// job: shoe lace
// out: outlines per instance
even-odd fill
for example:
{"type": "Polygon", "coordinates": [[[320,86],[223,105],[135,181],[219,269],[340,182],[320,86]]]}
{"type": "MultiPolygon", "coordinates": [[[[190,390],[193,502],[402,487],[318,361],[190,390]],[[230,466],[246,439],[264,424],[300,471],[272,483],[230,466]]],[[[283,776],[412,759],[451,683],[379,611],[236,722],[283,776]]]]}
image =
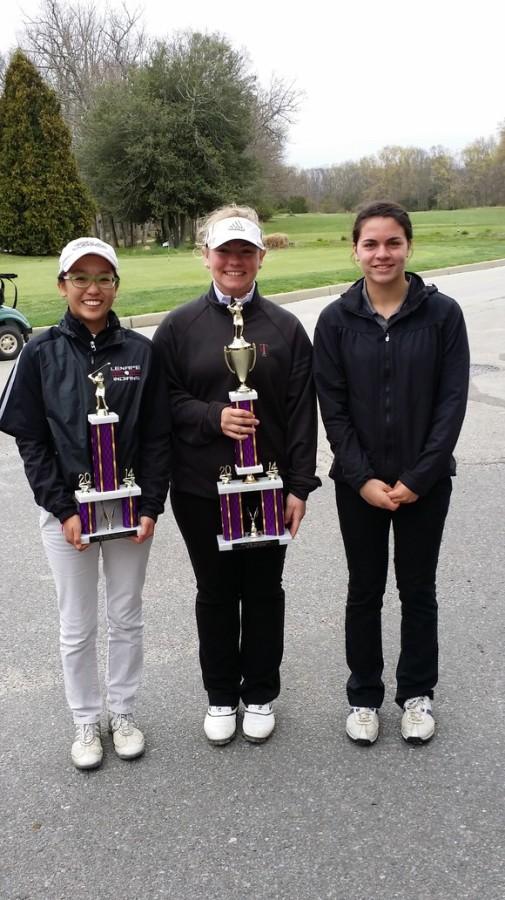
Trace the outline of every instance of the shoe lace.
{"type": "Polygon", "coordinates": [[[359,722],[364,725],[371,724],[373,720],[375,712],[375,709],[366,707],[355,707],[354,712],[359,722]]]}
{"type": "Polygon", "coordinates": [[[119,713],[113,716],[112,723],[112,727],[114,731],[119,731],[124,736],[130,736],[133,732],[133,728],[135,725],[134,719],[132,714],[119,713]]]}
{"type": "Polygon", "coordinates": [[[84,744],[91,744],[97,736],[98,732],[98,725],[95,723],[85,723],[76,725],[76,740],[84,744]]]}
{"type": "Polygon", "coordinates": [[[422,722],[427,711],[425,699],[424,697],[415,697],[405,701],[404,708],[411,722],[418,724],[422,722]]]}

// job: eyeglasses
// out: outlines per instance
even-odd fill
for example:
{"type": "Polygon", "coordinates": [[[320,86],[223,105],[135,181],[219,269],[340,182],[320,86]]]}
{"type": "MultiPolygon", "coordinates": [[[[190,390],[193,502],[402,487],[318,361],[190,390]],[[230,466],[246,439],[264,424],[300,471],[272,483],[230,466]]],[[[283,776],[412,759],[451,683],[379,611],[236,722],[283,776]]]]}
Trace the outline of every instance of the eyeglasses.
{"type": "Polygon", "coordinates": [[[68,274],[63,276],[63,280],[69,280],[76,289],[83,290],[89,288],[92,283],[95,283],[100,290],[111,290],[119,283],[119,279],[116,276],[104,274],[95,276],[76,274],[68,274]]]}

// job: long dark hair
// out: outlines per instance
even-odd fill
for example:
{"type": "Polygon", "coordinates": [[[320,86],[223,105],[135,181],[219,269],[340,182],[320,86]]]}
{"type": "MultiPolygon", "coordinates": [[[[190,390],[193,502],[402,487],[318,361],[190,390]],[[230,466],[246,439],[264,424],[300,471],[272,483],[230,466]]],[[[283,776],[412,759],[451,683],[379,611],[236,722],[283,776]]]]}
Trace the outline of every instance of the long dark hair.
{"type": "Polygon", "coordinates": [[[353,225],[352,235],[353,243],[357,244],[359,239],[363,223],[367,220],[374,217],[391,218],[395,220],[402,228],[405,234],[406,239],[411,243],[413,236],[413,230],[410,218],[406,210],[398,204],[392,201],[374,201],[361,208],[358,213],[353,225]]]}

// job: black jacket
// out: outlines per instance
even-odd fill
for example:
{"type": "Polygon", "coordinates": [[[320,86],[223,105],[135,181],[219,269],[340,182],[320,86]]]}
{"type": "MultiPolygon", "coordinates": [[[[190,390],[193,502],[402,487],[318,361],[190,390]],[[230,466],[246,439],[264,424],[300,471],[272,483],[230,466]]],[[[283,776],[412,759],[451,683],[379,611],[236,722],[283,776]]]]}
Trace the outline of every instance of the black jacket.
{"type": "Polygon", "coordinates": [[[102,367],[105,377],[107,406],[119,416],[117,427],[117,464],[122,477],[125,468],[132,468],[142,492],[139,502],[139,513],[156,519],[163,509],[169,482],[170,444],[170,419],[166,388],[160,375],[157,354],[149,340],[136,332],[122,328],[113,312],[109,312],[108,327],[94,338],[83,324],[68,312],[61,322],[35,338],[25,346],[12,372],[0,402],[0,429],[15,437],[36,502],[62,521],[78,512],[74,495],[80,473],[92,472],[88,414],[96,411],[95,388],[87,375],[102,367]]]}
{"type": "Polygon", "coordinates": [[[455,463],[452,453],[459,435],[466,408],[469,374],[469,349],[462,311],[454,300],[440,293],[434,285],[425,285],[419,276],[409,273],[410,282],[408,295],[400,311],[390,318],[386,332],[366,308],[362,298],[363,278],[323,310],[317,324],[314,345],[314,375],[327,436],[335,457],[330,474],[335,480],[348,482],[357,492],[367,480],[376,477],[393,484],[399,479],[416,494],[423,495],[442,477],[455,474],[455,463]]]}
{"type": "MultiPolygon", "coordinates": [[[[231,404],[227,393],[237,389],[239,382],[228,370],[224,358],[224,346],[231,342],[233,335],[232,317],[224,305],[217,302],[212,286],[207,294],[172,311],[159,326],[153,340],[161,354],[170,389],[174,434],[173,484],[177,490],[211,498],[217,498],[216,484],[221,466],[229,464],[234,472],[234,441],[222,433],[220,423],[222,409],[231,404]]],[[[291,313],[260,296],[256,289],[252,300],[243,307],[245,340],[256,343],[257,359],[255,367],[247,379],[247,384],[258,391],[255,412],[260,422],[256,435],[260,459],[265,469],[272,460],[277,463],[286,490],[303,500],[321,483],[315,474],[317,435],[316,399],[311,372],[312,345],[301,324],[291,313]]]]}

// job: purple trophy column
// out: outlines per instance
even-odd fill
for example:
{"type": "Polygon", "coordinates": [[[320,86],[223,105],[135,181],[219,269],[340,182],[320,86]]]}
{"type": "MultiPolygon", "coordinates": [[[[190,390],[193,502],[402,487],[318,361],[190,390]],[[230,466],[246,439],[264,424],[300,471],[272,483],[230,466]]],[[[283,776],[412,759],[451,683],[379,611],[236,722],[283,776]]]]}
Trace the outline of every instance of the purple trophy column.
{"type": "Polygon", "coordinates": [[[284,534],[285,529],[284,514],[284,498],[282,489],[274,489],[274,497],[276,508],[277,513],[276,520],[277,530],[276,534],[280,535],[284,534]]]}
{"type": "Polygon", "coordinates": [[[224,539],[228,541],[238,539],[244,537],[244,532],[242,516],[241,494],[226,494],[220,496],[221,515],[224,539]]]}
{"type": "Polygon", "coordinates": [[[132,528],[138,526],[138,508],[137,497],[133,496],[122,498],[122,520],[124,528],[132,528]]]}
{"type": "MultiPolygon", "coordinates": [[[[246,436],[248,437],[241,441],[235,440],[235,462],[238,467],[243,468],[258,465],[256,441],[256,434],[246,436]]],[[[246,400],[242,401],[235,401],[234,405],[236,409],[243,409],[254,413],[254,405],[252,400],[246,400]]]]}
{"type": "Polygon", "coordinates": [[[102,424],[91,424],[91,439],[95,489],[100,492],[113,490],[117,490],[118,486],[115,451],[116,447],[115,430],[115,424],[106,422],[102,424]]]}
{"type": "Polygon", "coordinates": [[[283,498],[282,490],[278,489],[270,489],[262,492],[262,503],[263,513],[264,533],[268,535],[283,535],[285,528],[284,521],[283,498]]]}
{"type": "Polygon", "coordinates": [[[96,530],[96,515],[95,504],[90,502],[86,503],[79,503],[79,512],[81,523],[82,533],[85,535],[93,534],[96,530]]]}

